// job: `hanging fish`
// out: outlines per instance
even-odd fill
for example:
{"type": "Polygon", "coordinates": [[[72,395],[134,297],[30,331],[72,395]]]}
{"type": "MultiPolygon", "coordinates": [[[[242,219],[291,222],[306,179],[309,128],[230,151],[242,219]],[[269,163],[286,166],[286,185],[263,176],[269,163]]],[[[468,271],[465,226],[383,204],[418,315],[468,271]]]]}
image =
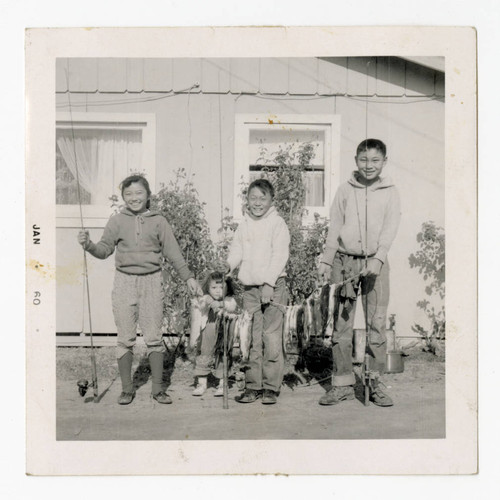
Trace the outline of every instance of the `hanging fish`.
{"type": "Polygon", "coordinates": [[[292,306],[287,306],[285,311],[283,325],[282,341],[283,345],[283,350],[286,357],[289,352],[290,340],[290,319],[292,308],[292,306]]]}
{"type": "Polygon", "coordinates": [[[196,346],[201,333],[202,321],[202,315],[200,299],[197,297],[191,297],[190,316],[190,330],[189,347],[193,350],[196,346]]]}
{"type": "Polygon", "coordinates": [[[228,319],[228,323],[227,328],[228,328],[228,332],[227,351],[229,355],[233,352],[232,351],[234,345],[236,334],[236,327],[238,320],[238,316],[233,314],[229,314],[227,315],[228,319]]]}
{"type": "Polygon", "coordinates": [[[325,337],[332,337],[333,333],[334,321],[334,313],[336,301],[337,292],[337,285],[333,284],[329,285],[328,306],[328,319],[325,330],[325,337]]]}
{"type": "Polygon", "coordinates": [[[311,296],[305,300],[304,304],[305,318],[305,327],[304,329],[306,338],[310,339],[309,338],[315,334],[314,329],[313,312],[314,300],[313,296],[311,296]]]}
{"type": "Polygon", "coordinates": [[[297,328],[296,317],[297,319],[297,306],[295,305],[290,307],[290,322],[289,345],[289,352],[295,353],[298,345],[297,328]]]}
{"type": "Polygon", "coordinates": [[[246,311],[240,316],[239,333],[239,344],[241,353],[242,361],[244,362],[248,361],[250,352],[251,342],[252,325],[253,315],[246,311]]]}
{"type": "Polygon", "coordinates": [[[329,301],[330,285],[326,284],[321,288],[320,297],[320,306],[321,328],[321,334],[324,338],[326,328],[328,321],[329,301]]]}
{"type": "Polygon", "coordinates": [[[307,346],[309,342],[309,338],[308,333],[305,328],[304,321],[304,305],[297,305],[295,320],[297,338],[300,340],[299,345],[300,349],[304,350],[307,346]]]}
{"type": "Polygon", "coordinates": [[[317,336],[322,336],[323,332],[322,312],[321,307],[322,309],[322,299],[321,295],[322,289],[316,289],[313,293],[314,300],[313,311],[314,334],[317,336]]]}

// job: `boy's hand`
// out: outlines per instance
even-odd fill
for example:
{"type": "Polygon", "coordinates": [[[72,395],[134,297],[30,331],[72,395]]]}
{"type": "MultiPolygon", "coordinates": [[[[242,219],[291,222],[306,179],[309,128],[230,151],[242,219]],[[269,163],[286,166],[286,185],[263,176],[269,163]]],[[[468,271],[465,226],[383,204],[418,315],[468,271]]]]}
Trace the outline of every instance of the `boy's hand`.
{"type": "Polygon", "coordinates": [[[261,303],[264,304],[269,304],[271,301],[274,292],[274,288],[270,285],[266,283],[262,286],[261,299],[261,303]]]}
{"type": "Polygon", "coordinates": [[[329,282],[331,273],[332,266],[328,264],[321,262],[318,267],[317,273],[318,277],[318,279],[321,285],[329,282]]]}
{"type": "Polygon", "coordinates": [[[220,260],[213,263],[213,267],[214,271],[216,271],[220,272],[224,274],[229,274],[230,270],[230,266],[228,262],[220,260]]]}
{"type": "Polygon", "coordinates": [[[84,247],[85,248],[86,248],[90,241],[89,232],[86,230],[80,230],[77,237],[78,243],[84,247]]]}
{"type": "Polygon", "coordinates": [[[371,258],[373,259],[368,259],[367,266],[365,269],[362,273],[364,276],[371,276],[375,277],[379,275],[381,270],[381,268],[383,263],[379,260],[375,258],[371,258]]]}
{"type": "Polygon", "coordinates": [[[210,304],[209,307],[211,309],[215,312],[218,312],[222,307],[222,301],[213,300],[210,304]]]}
{"type": "Polygon", "coordinates": [[[199,297],[203,296],[203,292],[201,287],[197,281],[193,278],[189,278],[187,281],[187,285],[189,292],[192,296],[199,296],[199,297]]]}

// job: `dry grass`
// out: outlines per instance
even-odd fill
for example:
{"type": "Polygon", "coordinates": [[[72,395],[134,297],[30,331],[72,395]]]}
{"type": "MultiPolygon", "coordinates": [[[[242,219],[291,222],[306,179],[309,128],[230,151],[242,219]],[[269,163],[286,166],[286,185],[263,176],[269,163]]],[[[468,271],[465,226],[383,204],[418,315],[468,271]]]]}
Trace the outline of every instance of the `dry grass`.
{"type": "MultiPolygon", "coordinates": [[[[417,380],[422,381],[436,381],[442,379],[445,375],[444,357],[425,352],[421,348],[415,347],[407,352],[408,356],[404,357],[405,368],[403,373],[389,375],[385,377],[391,381],[410,384],[417,380]]],[[[56,355],[56,374],[58,380],[76,381],[83,378],[90,380],[92,375],[91,364],[91,353],[90,348],[78,347],[58,347],[56,355]]],[[[165,371],[166,380],[175,379],[179,384],[193,380],[193,364],[180,349],[174,362],[171,349],[170,356],[166,356],[165,371]]],[[[95,349],[97,375],[100,383],[113,380],[118,374],[117,364],[114,347],[100,347],[95,349]]],[[[133,368],[135,384],[140,385],[146,382],[150,375],[149,364],[147,360],[145,347],[139,345],[135,347],[133,368]]],[[[331,357],[320,355],[314,364],[306,363],[310,370],[307,379],[313,378],[320,381],[331,373],[331,357]],[[312,368],[315,373],[311,373],[312,368]]],[[[292,365],[289,361],[286,366],[285,384],[290,385],[295,385],[303,383],[297,378],[292,365]]],[[[302,372],[301,366],[297,366],[298,371],[302,372]]]]}

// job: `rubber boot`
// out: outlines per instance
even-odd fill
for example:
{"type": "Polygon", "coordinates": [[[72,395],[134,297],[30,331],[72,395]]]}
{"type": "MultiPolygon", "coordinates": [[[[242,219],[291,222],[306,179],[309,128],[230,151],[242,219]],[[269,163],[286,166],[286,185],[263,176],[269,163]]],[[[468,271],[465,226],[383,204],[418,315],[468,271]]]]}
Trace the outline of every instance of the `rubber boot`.
{"type": "Polygon", "coordinates": [[[118,367],[122,385],[122,391],[126,393],[133,393],[133,385],[131,373],[133,359],[133,355],[131,351],[125,353],[122,357],[118,359],[118,367]]]}
{"type": "Polygon", "coordinates": [[[156,395],[163,391],[163,370],[164,354],[161,352],[151,352],[149,355],[149,361],[151,369],[152,387],[152,396],[156,395]]]}
{"type": "Polygon", "coordinates": [[[133,355],[131,351],[125,353],[122,357],[118,359],[118,367],[122,385],[122,392],[118,399],[118,404],[122,405],[126,405],[130,404],[133,400],[135,396],[135,391],[133,385],[131,374],[132,363],[133,359],[133,355]]]}

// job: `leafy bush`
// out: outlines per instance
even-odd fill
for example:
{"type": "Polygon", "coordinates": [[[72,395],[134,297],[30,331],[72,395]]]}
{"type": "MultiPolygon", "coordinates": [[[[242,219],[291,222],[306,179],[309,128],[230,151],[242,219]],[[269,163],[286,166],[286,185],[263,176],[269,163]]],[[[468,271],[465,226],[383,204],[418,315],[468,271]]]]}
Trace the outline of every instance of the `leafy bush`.
{"type": "Polygon", "coordinates": [[[428,284],[425,288],[426,295],[430,297],[432,301],[425,299],[417,302],[417,307],[423,310],[429,319],[429,326],[426,328],[418,324],[412,325],[412,330],[421,335],[425,342],[426,349],[435,352],[437,340],[445,339],[445,328],[446,324],[444,300],[445,294],[445,236],[443,228],[436,226],[433,221],[423,222],[421,230],[416,237],[420,249],[409,256],[409,263],[411,268],[416,268],[428,284]]]}
{"type": "MultiPolygon", "coordinates": [[[[176,179],[165,186],[155,195],[151,199],[151,209],[160,212],[170,223],[183,255],[189,267],[198,279],[203,275],[214,258],[215,252],[204,210],[205,203],[201,202],[192,181],[187,178],[185,169],[180,169],[175,173],[176,179]]],[[[189,319],[189,294],[186,286],[174,270],[169,262],[164,262],[165,313],[165,325],[169,333],[182,332],[187,328],[189,319]]]]}

